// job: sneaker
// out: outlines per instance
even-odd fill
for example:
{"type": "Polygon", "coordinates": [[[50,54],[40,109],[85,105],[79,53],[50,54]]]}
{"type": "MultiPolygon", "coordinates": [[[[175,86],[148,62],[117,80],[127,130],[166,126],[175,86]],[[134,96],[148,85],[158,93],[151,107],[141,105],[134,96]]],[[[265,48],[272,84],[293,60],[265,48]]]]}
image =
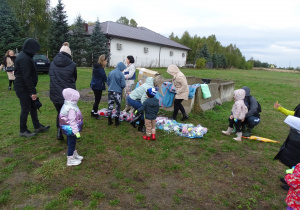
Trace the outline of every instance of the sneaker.
{"type": "Polygon", "coordinates": [[[32,133],[28,130],[24,132],[20,132],[19,136],[20,135],[22,137],[28,137],[26,138],[31,137],[36,135],[36,133],[32,133]]]}
{"type": "Polygon", "coordinates": [[[77,151],[76,149],[73,154],[74,158],[80,160],[84,159],[83,158],[83,156],[80,156],[77,151]]]}
{"type": "Polygon", "coordinates": [[[51,126],[46,126],[40,125],[40,127],[36,129],[35,128],[35,133],[37,133],[45,131],[49,129],[50,127],[51,126]]]}
{"type": "Polygon", "coordinates": [[[67,166],[72,166],[79,165],[81,162],[81,160],[75,158],[74,155],[72,156],[68,156],[67,159],[67,166]]]}
{"type": "Polygon", "coordinates": [[[11,90],[11,87],[9,85],[8,90],[11,90]]]}

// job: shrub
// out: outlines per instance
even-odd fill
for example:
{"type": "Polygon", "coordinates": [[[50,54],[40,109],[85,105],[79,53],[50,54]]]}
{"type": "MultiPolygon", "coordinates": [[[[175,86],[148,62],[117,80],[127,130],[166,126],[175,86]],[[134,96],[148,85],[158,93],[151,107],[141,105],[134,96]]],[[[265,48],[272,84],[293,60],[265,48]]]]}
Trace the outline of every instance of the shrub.
{"type": "Polygon", "coordinates": [[[207,61],[203,58],[200,58],[196,60],[196,68],[200,68],[201,69],[205,68],[206,62],[207,61]]]}

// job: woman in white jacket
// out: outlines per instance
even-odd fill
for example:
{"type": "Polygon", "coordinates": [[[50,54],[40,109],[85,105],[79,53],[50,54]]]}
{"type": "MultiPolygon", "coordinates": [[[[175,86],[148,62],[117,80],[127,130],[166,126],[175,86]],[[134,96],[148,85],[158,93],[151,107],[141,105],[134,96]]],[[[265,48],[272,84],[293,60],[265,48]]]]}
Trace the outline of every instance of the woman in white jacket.
{"type": "Polygon", "coordinates": [[[132,85],[133,85],[136,78],[136,74],[135,71],[136,69],[134,63],[135,61],[133,56],[129,55],[128,57],[127,55],[127,61],[126,59],[127,65],[128,66],[123,72],[123,73],[125,77],[126,82],[125,93],[125,100],[126,106],[124,110],[126,112],[130,110],[130,105],[128,105],[127,98],[131,90],[132,85]]]}

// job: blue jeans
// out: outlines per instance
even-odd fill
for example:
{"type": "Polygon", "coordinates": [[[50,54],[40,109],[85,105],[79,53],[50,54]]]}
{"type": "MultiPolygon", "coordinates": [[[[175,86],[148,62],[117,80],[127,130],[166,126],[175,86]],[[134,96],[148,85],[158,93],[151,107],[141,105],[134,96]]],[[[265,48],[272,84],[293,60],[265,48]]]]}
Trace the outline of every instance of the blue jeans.
{"type": "Polygon", "coordinates": [[[68,148],[68,156],[72,156],[75,150],[76,144],[76,136],[74,135],[69,135],[67,136],[68,148]]]}
{"type": "Polygon", "coordinates": [[[260,118],[255,116],[252,116],[245,118],[245,120],[244,124],[246,124],[248,128],[252,129],[260,123],[260,118]]]}
{"type": "MultiPolygon", "coordinates": [[[[139,101],[131,99],[129,95],[127,98],[127,100],[128,104],[133,107],[134,107],[135,110],[140,109],[138,108],[142,107],[142,103],[139,101]]],[[[144,120],[144,114],[142,114],[141,119],[142,120],[144,120]]]]}

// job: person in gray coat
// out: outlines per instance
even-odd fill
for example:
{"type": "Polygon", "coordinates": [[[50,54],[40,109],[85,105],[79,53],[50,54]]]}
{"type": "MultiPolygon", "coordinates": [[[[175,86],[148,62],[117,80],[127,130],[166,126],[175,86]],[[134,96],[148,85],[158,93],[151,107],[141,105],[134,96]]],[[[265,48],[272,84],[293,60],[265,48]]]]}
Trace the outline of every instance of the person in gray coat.
{"type": "Polygon", "coordinates": [[[121,106],[122,95],[122,91],[125,87],[126,86],[124,74],[122,72],[126,67],[124,63],[120,62],[119,62],[114,70],[111,71],[108,75],[107,81],[108,89],[108,125],[110,125],[113,123],[111,118],[112,116],[112,111],[115,103],[116,103],[116,107],[115,105],[116,110],[115,123],[116,126],[120,125],[119,118],[121,106]]]}
{"type": "Polygon", "coordinates": [[[256,125],[257,126],[260,122],[260,115],[261,109],[260,105],[254,96],[250,95],[250,88],[246,86],[242,87],[242,89],[244,89],[246,93],[246,98],[245,96],[244,102],[248,109],[248,113],[246,114],[245,119],[242,125],[243,125],[243,129],[242,127],[243,132],[243,136],[248,137],[249,137],[252,135],[252,131],[256,125]]]}

